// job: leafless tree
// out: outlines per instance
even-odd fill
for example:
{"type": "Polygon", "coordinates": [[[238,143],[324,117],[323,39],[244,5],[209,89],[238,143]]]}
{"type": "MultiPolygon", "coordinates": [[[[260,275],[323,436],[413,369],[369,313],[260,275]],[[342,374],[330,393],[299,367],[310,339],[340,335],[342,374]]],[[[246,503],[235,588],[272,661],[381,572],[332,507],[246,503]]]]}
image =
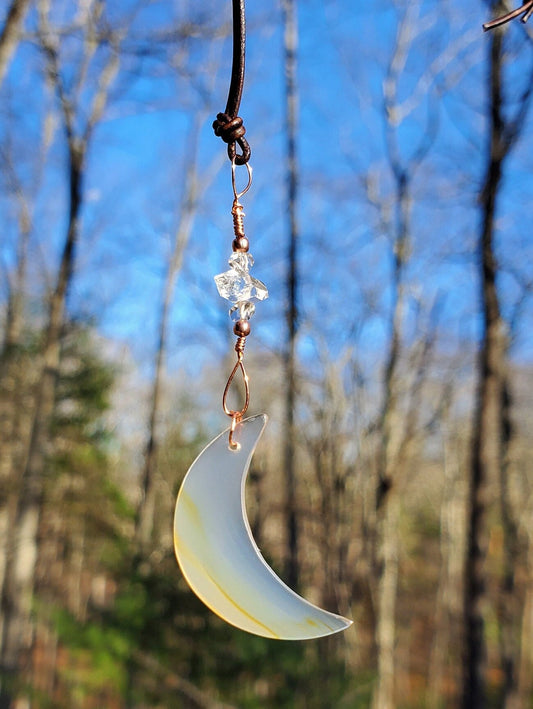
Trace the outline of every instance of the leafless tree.
{"type": "MultiPolygon", "coordinates": [[[[464,709],[480,709],[486,705],[486,625],[485,607],[489,604],[486,562],[488,539],[487,511],[491,485],[505,493],[505,480],[502,476],[507,434],[508,366],[507,362],[508,328],[501,311],[501,299],[497,285],[498,265],[495,250],[497,208],[503,182],[503,168],[523,131],[533,89],[533,74],[529,75],[516,109],[511,114],[506,100],[504,70],[505,32],[497,28],[489,38],[487,63],[488,71],[489,120],[486,163],[480,200],[481,218],[478,252],[478,267],[483,331],[479,357],[477,390],[474,415],[468,498],[468,531],[465,570],[464,626],[466,631],[462,704],[464,709]]],[[[516,659],[510,653],[506,642],[504,666],[506,692],[513,692],[516,659]]],[[[503,515],[508,551],[515,543],[515,527],[507,508],[503,508],[503,515]]],[[[513,570],[509,568],[506,583],[513,585],[513,570]]],[[[497,3],[494,8],[496,14],[502,14],[503,6],[497,3]]]]}
{"type": "Polygon", "coordinates": [[[418,424],[416,412],[421,380],[424,376],[432,344],[429,340],[423,348],[418,370],[420,379],[412,396],[411,415],[406,417],[401,400],[402,322],[406,305],[406,269],[412,254],[412,233],[411,220],[413,179],[427,154],[433,140],[433,127],[431,123],[422,131],[418,145],[407,159],[401,157],[397,128],[399,103],[398,96],[399,78],[403,70],[416,33],[417,20],[420,9],[417,3],[409,3],[398,27],[396,42],[384,84],[384,101],[383,105],[388,159],[394,186],[394,217],[391,225],[392,243],[391,303],[388,347],[385,362],[382,405],[377,427],[378,435],[376,494],[376,537],[375,555],[377,576],[376,609],[377,622],[376,635],[378,678],[373,701],[375,709],[392,709],[395,705],[394,679],[395,675],[396,618],[399,548],[398,530],[402,473],[405,465],[408,448],[414,441],[418,424]]]}
{"type": "Polygon", "coordinates": [[[33,584],[38,551],[38,533],[43,497],[43,480],[47,451],[47,435],[54,407],[55,386],[60,358],[61,336],[67,294],[73,277],[75,250],[79,238],[81,209],[83,202],[83,182],[88,151],[95,128],[103,116],[111,87],[118,71],[119,59],[120,33],[106,33],[105,43],[109,49],[106,59],[95,81],[95,87],[86,120],[81,119],[80,93],[87,79],[86,68],[97,50],[105,41],[99,31],[99,22],[104,11],[104,3],[93,3],[85,28],[85,52],[76,81],[68,89],[65,83],[61,59],[60,38],[55,27],[50,24],[47,4],[43,1],[39,7],[39,44],[45,58],[47,79],[57,98],[68,151],[69,210],[65,238],[55,285],[50,296],[48,316],[44,337],[41,374],[37,389],[29,444],[21,480],[19,497],[10,540],[11,551],[7,560],[6,581],[3,591],[4,624],[2,638],[2,665],[6,673],[13,674],[21,667],[28,666],[33,634],[31,618],[33,584]]]}
{"type": "Polygon", "coordinates": [[[30,5],[30,0],[12,0],[7,12],[5,21],[0,36],[0,85],[1,85],[8,69],[11,58],[13,55],[20,38],[20,31],[26,14],[30,5]]]}
{"type": "Polygon", "coordinates": [[[219,163],[218,159],[204,170],[200,178],[196,156],[199,132],[202,124],[202,115],[200,111],[193,122],[187,143],[186,165],[184,176],[183,194],[179,209],[179,222],[173,239],[161,297],[158,324],[158,344],[156,350],[148,428],[148,438],[144,454],[144,464],[141,479],[141,496],[136,515],[135,531],[140,553],[146,552],[151,545],[154,526],[155,504],[157,488],[157,455],[160,439],[159,420],[161,412],[170,313],[177,282],[182,268],[188,242],[193,228],[198,202],[205,191],[209,186],[218,169],[219,163]]]}
{"type": "Polygon", "coordinates": [[[284,55],[286,115],[287,205],[288,242],[287,275],[287,340],[284,355],[286,378],[285,446],[284,465],[287,492],[286,507],[287,556],[285,576],[288,584],[294,588],[299,584],[299,561],[298,557],[299,539],[297,505],[296,501],[297,491],[295,456],[296,427],[295,422],[296,392],[296,344],[298,328],[298,253],[299,231],[297,219],[298,193],[298,170],[296,148],[296,143],[298,112],[298,99],[296,78],[298,29],[297,27],[296,0],[283,0],[282,5],[284,21],[284,55]]]}

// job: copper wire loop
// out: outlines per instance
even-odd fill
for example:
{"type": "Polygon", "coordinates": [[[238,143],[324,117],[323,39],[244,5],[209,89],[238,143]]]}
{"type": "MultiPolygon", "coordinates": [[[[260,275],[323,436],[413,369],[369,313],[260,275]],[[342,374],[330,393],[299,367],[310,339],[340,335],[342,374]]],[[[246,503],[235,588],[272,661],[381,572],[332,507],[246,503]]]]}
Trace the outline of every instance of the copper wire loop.
{"type": "Polygon", "coordinates": [[[248,180],[246,185],[242,191],[238,192],[236,186],[236,166],[237,164],[235,159],[233,159],[231,165],[231,170],[232,186],[234,197],[234,204],[237,203],[240,198],[248,192],[251,186],[252,182],[252,175],[253,173],[252,168],[247,162],[245,165],[248,175],[248,180]]]}
{"type": "Polygon", "coordinates": [[[249,381],[243,362],[243,355],[241,350],[238,354],[237,361],[229,377],[224,390],[222,403],[224,412],[231,417],[237,416],[241,418],[246,412],[248,408],[250,398],[249,381]],[[239,369],[241,372],[244,384],[245,392],[245,399],[243,407],[239,410],[230,409],[227,403],[228,394],[232,383],[239,369]]]}
{"type": "MultiPolygon", "coordinates": [[[[243,362],[243,354],[242,349],[237,354],[237,361],[228,379],[223,395],[223,408],[226,415],[230,416],[232,420],[229,435],[229,446],[232,450],[236,450],[240,447],[238,443],[234,441],[233,436],[236,426],[241,420],[248,408],[250,397],[248,377],[243,362]],[[245,389],[245,399],[243,407],[239,410],[230,409],[227,404],[227,399],[231,385],[239,369],[241,371],[245,389]]],[[[246,338],[239,338],[240,341],[246,338]]]]}
{"type": "Polygon", "coordinates": [[[240,444],[232,438],[237,425],[240,421],[242,417],[235,416],[232,417],[232,421],[229,433],[229,448],[234,451],[240,449],[240,444]]]}
{"type": "Polygon", "coordinates": [[[246,342],[246,337],[242,336],[237,339],[235,346],[235,350],[237,354],[238,358],[238,360],[242,360],[244,355],[244,350],[246,342]]]}

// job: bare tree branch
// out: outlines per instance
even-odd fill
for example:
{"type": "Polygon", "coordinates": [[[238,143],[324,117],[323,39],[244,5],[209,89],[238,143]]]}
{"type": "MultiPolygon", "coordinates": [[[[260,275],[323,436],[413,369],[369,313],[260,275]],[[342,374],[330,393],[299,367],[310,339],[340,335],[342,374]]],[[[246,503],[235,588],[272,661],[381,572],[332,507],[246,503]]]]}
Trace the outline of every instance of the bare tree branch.
{"type": "Polygon", "coordinates": [[[13,0],[7,13],[6,19],[0,37],[0,86],[8,70],[10,60],[14,52],[20,37],[20,30],[26,13],[30,4],[30,0],[13,0]]]}

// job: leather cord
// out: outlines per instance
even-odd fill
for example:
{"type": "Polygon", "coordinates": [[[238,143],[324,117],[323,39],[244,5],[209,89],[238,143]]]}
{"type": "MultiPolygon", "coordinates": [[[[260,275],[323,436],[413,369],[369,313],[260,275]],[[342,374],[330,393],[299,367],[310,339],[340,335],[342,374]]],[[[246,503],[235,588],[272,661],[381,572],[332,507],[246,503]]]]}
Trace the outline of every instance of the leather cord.
{"type": "Polygon", "coordinates": [[[245,48],[246,36],[245,13],[245,0],[232,0],[233,14],[233,53],[231,79],[226,106],[224,113],[218,113],[216,119],[213,123],[214,134],[228,144],[228,157],[238,165],[244,165],[249,161],[251,154],[250,146],[244,137],[246,131],[242,118],[238,116],[245,76],[245,48]],[[237,152],[237,144],[242,152],[237,152]]]}

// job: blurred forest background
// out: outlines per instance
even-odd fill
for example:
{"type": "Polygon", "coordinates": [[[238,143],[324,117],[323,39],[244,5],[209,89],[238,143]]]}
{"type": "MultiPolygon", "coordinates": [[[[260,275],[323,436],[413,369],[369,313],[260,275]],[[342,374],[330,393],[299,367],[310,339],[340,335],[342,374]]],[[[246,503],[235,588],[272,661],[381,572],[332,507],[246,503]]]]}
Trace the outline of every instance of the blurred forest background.
{"type": "Polygon", "coordinates": [[[248,510],[255,538],[272,566],[311,601],[355,619],[353,627],[341,635],[306,643],[283,643],[246,635],[220,622],[188,590],[172,554],[172,513],[179,482],[203,445],[228,425],[219,403],[232,358],[231,324],[212,278],[226,268],[232,240],[230,171],[224,144],[212,134],[211,122],[225,104],[231,61],[231,7],[228,0],[4,0],[0,13],[0,432],[1,709],[172,707],[402,708],[441,707],[526,709],[533,707],[533,243],[531,221],[533,186],[533,28],[518,22],[484,35],[480,24],[511,7],[475,0],[288,0],[248,3],[247,77],[241,112],[253,152],[254,186],[243,200],[256,275],[268,285],[271,297],[258,307],[246,353],[252,388],[252,412],[268,412],[271,422],[254,459],[248,487],[248,510]]]}

